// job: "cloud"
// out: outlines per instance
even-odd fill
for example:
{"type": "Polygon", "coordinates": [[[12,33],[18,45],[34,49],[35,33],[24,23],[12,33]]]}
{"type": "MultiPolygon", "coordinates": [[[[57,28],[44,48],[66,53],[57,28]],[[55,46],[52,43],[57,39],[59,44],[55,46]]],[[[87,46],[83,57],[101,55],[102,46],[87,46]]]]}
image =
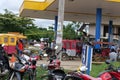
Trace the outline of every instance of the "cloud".
{"type": "Polygon", "coordinates": [[[4,9],[9,9],[7,10],[11,11],[15,13],[19,13],[19,9],[22,4],[23,0],[1,0],[0,3],[0,13],[3,13],[4,11],[4,9]]]}
{"type": "MultiPolygon", "coordinates": [[[[42,19],[35,19],[34,23],[39,27],[49,28],[47,27],[52,26],[54,27],[55,21],[54,20],[42,19]]],[[[64,21],[64,23],[62,24],[66,25],[72,21],[64,21]]]]}
{"type": "MultiPolygon", "coordinates": [[[[22,4],[23,0],[0,0],[0,13],[4,13],[4,9],[6,9],[13,12],[13,13],[18,14],[19,12],[20,7],[22,4]]],[[[38,26],[47,28],[47,27],[52,25],[53,23],[54,25],[54,21],[53,20],[39,19],[35,19],[34,23],[38,26]]]]}
{"type": "MultiPolygon", "coordinates": [[[[20,6],[22,5],[23,1],[24,0],[0,0],[0,13],[4,13],[4,9],[6,9],[13,12],[13,13],[18,14],[19,12],[20,6]]],[[[44,27],[47,28],[49,26],[53,26],[54,22],[54,20],[40,19],[35,19],[34,23],[38,26],[40,27],[44,27]]]]}
{"type": "Polygon", "coordinates": [[[54,22],[54,20],[42,19],[35,19],[34,23],[39,27],[42,27],[47,28],[49,26],[53,26],[54,22]]]}

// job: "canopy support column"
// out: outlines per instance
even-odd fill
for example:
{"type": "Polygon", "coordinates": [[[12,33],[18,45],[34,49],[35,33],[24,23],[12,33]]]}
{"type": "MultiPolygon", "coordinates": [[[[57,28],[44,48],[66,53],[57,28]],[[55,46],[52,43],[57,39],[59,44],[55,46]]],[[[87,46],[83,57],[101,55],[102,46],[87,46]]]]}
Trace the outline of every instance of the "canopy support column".
{"type": "MultiPolygon", "coordinates": [[[[58,53],[62,48],[62,41],[63,33],[63,29],[64,15],[64,10],[65,0],[59,0],[59,4],[58,13],[58,25],[57,32],[56,45],[58,46],[58,50],[57,48],[56,53],[58,53]]],[[[60,57],[60,61],[62,57],[61,58],[62,54],[61,52],[59,55],[60,57]]]]}
{"type": "Polygon", "coordinates": [[[54,31],[54,39],[56,42],[57,32],[58,20],[58,16],[55,16],[55,20],[54,31]]]}
{"type": "MultiPolygon", "coordinates": [[[[101,25],[102,13],[102,9],[101,8],[97,8],[96,17],[96,36],[95,40],[96,42],[100,41],[101,29],[101,25]]],[[[96,44],[95,47],[95,49],[100,49],[100,44],[96,44]]]]}
{"type": "Polygon", "coordinates": [[[113,31],[113,27],[112,29],[113,21],[111,19],[109,22],[108,33],[109,33],[108,36],[109,34],[108,38],[108,42],[112,42],[112,37],[113,33],[112,35],[113,31]]]}

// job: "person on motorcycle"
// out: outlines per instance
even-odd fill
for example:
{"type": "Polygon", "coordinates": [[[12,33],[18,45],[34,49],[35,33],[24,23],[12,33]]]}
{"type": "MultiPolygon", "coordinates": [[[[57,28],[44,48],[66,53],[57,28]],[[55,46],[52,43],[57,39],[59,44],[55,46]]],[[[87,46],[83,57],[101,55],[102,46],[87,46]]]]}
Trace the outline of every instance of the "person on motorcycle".
{"type": "Polygon", "coordinates": [[[46,53],[48,56],[48,61],[49,59],[53,54],[52,55],[52,50],[49,46],[48,48],[48,44],[47,46],[46,44],[44,49],[46,53]]]}
{"type": "Polygon", "coordinates": [[[0,44],[0,61],[4,62],[2,63],[4,64],[0,66],[1,67],[3,67],[4,68],[2,72],[2,74],[4,74],[8,72],[9,67],[9,63],[7,55],[5,52],[4,48],[4,44],[0,44]]]}

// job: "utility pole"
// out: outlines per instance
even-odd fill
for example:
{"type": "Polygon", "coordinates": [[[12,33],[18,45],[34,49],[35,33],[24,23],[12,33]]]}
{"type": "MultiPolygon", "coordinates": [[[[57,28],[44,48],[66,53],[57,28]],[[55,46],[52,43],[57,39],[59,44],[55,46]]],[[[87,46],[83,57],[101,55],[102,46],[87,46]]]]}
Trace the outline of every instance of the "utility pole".
{"type": "MultiPolygon", "coordinates": [[[[63,29],[64,15],[64,10],[65,0],[59,0],[58,14],[58,24],[57,33],[56,44],[58,47],[59,48],[55,51],[58,52],[62,49],[62,45],[63,33],[63,29]]],[[[62,53],[60,53],[59,55],[60,57],[60,61],[61,59],[62,53]]]]}

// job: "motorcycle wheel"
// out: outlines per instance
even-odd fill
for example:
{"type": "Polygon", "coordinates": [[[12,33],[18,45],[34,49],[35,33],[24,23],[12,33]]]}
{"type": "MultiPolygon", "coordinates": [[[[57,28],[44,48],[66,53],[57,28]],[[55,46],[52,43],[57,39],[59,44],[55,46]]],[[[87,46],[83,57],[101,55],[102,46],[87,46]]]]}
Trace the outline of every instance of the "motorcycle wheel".
{"type": "Polygon", "coordinates": [[[30,69],[29,72],[29,80],[36,80],[36,76],[37,74],[36,69],[30,69]]]}
{"type": "Polygon", "coordinates": [[[7,80],[21,80],[21,76],[20,73],[16,72],[14,72],[9,76],[11,77],[7,80]]]}
{"type": "Polygon", "coordinates": [[[16,76],[14,76],[12,80],[18,80],[16,76]]]}
{"type": "Polygon", "coordinates": [[[72,76],[67,76],[67,78],[66,76],[64,80],[82,80],[84,79],[72,76]]]}
{"type": "Polygon", "coordinates": [[[62,53],[62,61],[67,60],[68,60],[68,56],[67,53],[62,53]]]}
{"type": "Polygon", "coordinates": [[[56,80],[52,77],[54,76],[48,75],[43,75],[45,76],[41,76],[40,80],[56,80]]]}

